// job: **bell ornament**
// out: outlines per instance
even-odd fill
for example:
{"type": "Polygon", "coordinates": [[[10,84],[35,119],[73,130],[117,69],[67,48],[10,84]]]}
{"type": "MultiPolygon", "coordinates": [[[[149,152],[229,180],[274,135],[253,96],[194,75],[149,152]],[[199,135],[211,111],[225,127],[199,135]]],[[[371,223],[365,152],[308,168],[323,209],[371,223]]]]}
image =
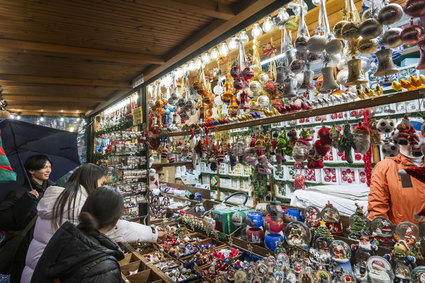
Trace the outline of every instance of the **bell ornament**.
{"type": "Polygon", "coordinates": [[[421,0],[408,0],[404,8],[404,12],[409,16],[414,18],[417,17],[421,17],[425,16],[425,1],[421,0]]]}
{"type": "Polygon", "coordinates": [[[389,48],[396,48],[400,46],[403,43],[400,36],[402,31],[402,29],[398,28],[391,28],[384,33],[381,39],[381,44],[386,47],[389,48]]]}
{"type": "Polygon", "coordinates": [[[359,59],[354,58],[350,60],[349,60],[347,64],[348,66],[348,75],[347,82],[346,84],[350,86],[356,86],[364,84],[366,84],[368,81],[362,71],[362,61],[359,59]]]}
{"type": "Polygon", "coordinates": [[[289,77],[285,79],[285,80],[282,87],[281,86],[280,90],[282,93],[282,97],[285,98],[291,98],[296,96],[296,91],[297,81],[295,78],[289,77]]]}
{"type": "Polygon", "coordinates": [[[375,53],[378,59],[378,66],[377,70],[374,75],[377,76],[386,76],[395,74],[399,72],[397,68],[395,66],[392,59],[392,50],[390,49],[382,49],[375,53]]]}
{"type": "Polygon", "coordinates": [[[411,25],[404,27],[400,35],[400,39],[406,44],[410,45],[414,45],[418,43],[423,37],[424,39],[425,31],[424,27],[415,24],[411,24],[411,25]]]}
{"type": "Polygon", "coordinates": [[[397,22],[402,18],[403,14],[403,9],[400,5],[393,3],[384,6],[379,12],[378,16],[378,20],[381,24],[386,25],[391,25],[397,22]]]}
{"type": "Polygon", "coordinates": [[[335,80],[334,75],[335,68],[331,66],[327,66],[323,68],[322,67],[321,73],[322,71],[323,80],[322,85],[320,89],[321,92],[328,92],[333,91],[340,88],[339,87],[339,86],[335,80]]]}
{"type": "Polygon", "coordinates": [[[309,90],[314,89],[313,82],[314,72],[310,70],[306,70],[305,72],[304,70],[303,80],[299,88],[301,90],[309,90]]]}
{"type": "Polygon", "coordinates": [[[358,41],[357,46],[358,51],[363,54],[369,54],[373,53],[377,50],[378,44],[378,43],[376,39],[365,39],[363,38],[358,41]]]}
{"type": "Polygon", "coordinates": [[[366,39],[374,39],[378,37],[383,32],[383,28],[382,26],[377,19],[373,18],[368,18],[360,24],[359,28],[359,32],[360,36],[366,39]]]}

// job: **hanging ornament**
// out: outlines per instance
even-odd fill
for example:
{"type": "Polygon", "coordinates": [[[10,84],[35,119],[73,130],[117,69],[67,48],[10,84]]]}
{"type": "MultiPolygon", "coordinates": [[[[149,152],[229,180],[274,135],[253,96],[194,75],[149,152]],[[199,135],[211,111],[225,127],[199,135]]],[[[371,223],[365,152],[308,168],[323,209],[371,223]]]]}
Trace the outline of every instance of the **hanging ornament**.
{"type": "Polygon", "coordinates": [[[354,145],[354,138],[352,132],[351,134],[351,129],[349,124],[345,124],[344,126],[343,133],[338,142],[338,151],[344,154],[348,163],[353,163],[352,151],[351,151],[354,145]]]}
{"type": "Polygon", "coordinates": [[[353,148],[359,152],[360,154],[364,154],[369,150],[371,141],[370,140],[370,132],[368,128],[366,127],[361,123],[360,123],[354,127],[353,132],[353,148]]]}
{"type": "Polygon", "coordinates": [[[295,144],[292,152],[292,156],[295,161],[301,163],[307,159],[309,152],[311,148],[311,143],[309,142],[313,139],[311,139],[311,134],[309,130],[303,129],[300,134],[300,138],[295,141],[295,144]]]}

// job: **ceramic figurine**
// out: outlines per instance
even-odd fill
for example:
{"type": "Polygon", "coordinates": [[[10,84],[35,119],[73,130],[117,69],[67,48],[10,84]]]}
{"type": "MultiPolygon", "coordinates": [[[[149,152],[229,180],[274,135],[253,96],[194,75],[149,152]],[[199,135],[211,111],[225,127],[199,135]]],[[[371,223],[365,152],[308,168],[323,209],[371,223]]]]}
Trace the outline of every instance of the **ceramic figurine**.
{"type": "Polygon", "coordinates": [[[411,277],[411,272],[416,266],[416,258],[410,255],[409,255],[411,251],[409,246],[405,240],[399,240],[394,246],[394,248],[390,254],[386,254],[384,257],[391,262],[392,267],[394,271],[395,277],[394,282],[410,282],[411,277]]]}
{"type": "Polygon", "coordinates": [[[366,271],[366,265],[368,258],[376,254],[378,247],[375,242],[373,238],[369,236],[360,236],[358,244],[352,245],[352,249],[355,253],[354,273],[357,279],[363,283],[366,279],[367,274],[366,271]]]}

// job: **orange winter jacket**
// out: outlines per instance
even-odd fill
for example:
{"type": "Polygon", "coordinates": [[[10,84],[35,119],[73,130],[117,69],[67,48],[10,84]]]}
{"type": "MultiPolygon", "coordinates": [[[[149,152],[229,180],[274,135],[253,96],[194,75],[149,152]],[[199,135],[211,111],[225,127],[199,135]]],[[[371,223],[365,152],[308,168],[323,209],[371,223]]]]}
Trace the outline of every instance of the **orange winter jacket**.
{"type": "MultiPolygon", "coordinates": [[[[417,167],[410,160],[400,153],[395,157],[388,157],[376,164],[375,168],[373,169],[368,200],[368,218],[371,220],[378,216],[382,216],[386,217],[395,224],[406,221],[418,224],[418,221],[414,219],[414,214],[421,212],[425,207],[425,184],[414,177],[410,176],[411,185],[406,185],[403,187],[401,179],[397,171],[417,167]]],[[[425,161],[423,165],[425,166],[425,161]]]]}

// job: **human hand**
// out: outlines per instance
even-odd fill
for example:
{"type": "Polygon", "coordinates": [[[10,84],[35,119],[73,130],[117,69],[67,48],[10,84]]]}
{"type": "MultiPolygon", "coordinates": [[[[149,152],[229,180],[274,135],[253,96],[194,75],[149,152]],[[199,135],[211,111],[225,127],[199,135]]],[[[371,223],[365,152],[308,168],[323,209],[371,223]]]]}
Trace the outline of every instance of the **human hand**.
{"type": "Polygon", "coordinates": [[[160,231],[159,229],[158,234],[157,242],[164,241],[166,237],[166,235],[165,231],[161,230],[160,231]]]}
{"type": "Polygon", "coordinates": [[[40,198],[39,197],[39,192],[38,194],[37,190],[33,189],[32,190],[28,192],[30,194],[34,196],[35,196],[36,199],[40,198]]]}

